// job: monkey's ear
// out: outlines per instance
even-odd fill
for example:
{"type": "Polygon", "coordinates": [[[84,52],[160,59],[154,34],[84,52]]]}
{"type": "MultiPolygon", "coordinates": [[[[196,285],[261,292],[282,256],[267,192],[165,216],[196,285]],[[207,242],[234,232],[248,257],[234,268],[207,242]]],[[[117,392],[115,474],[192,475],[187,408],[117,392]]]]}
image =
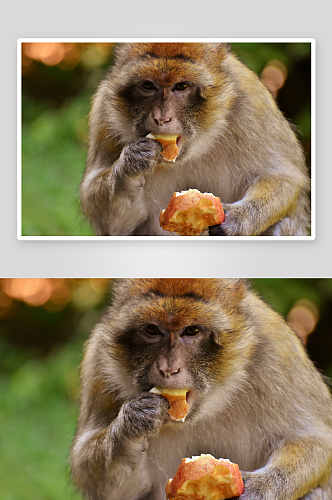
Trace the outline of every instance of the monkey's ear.
{"type": "MultiPolygon", "coordinates": [[[[204,64],[208,69],[213,71],[210,75],[210,79],[215,83],[215,78],[219,78],[215,75],[219,75],[221,65],[223,61],[227,58],[229,51],[229,45],[226,43],[206,43],[200,43],[202,49],[201,54],[204,64]]],[[[207,98],[207,94],[204,88],[200,87],[199,91],[201,96],[204,98],[207,98]]],[[[209,87],[213,87],[212,82],[206,86],[209,87]]],[[[206,73],[209,74],[209,71],[206,73]]]]}
{"type": "Polygon", "coordinates": [[[113,307],[116,302],[118,308],[119,307],[127,302],[128,298],[129,292],[131,284],[131,279],[127,278],[112,278],[110,280],[109,301],[109,305],[113,307]]]}
{"type": "Polygon", "coordinates": [[[220,42],[221,43],[210,43],[206,44],[206,48],[209,54],[209,57],[214,59],[217,64],[218,64],[224,60],[228,54],[230,50],[230,46],[228,43],[224,43],[220,42]]]}
{"type": "Polygon", "coordinates": [[[250,282],[248,279],[236,278],[221,278],[218,279],[221,297],[222,302],[226,305],[227,304],[231,309],[236,308],[239,304],[244,298],[250,288],[250,282]]]}
{"type": "Polygon", "coordinates": [[[214,44],[218,50],[219,51],[228,52],[230,49],[230,44],[228,43],[223,42],[219,42],[214,44]]]}
{"type": "Polygon", "coordinates": [[[229,292],[233,290],[236,291],[240,289],[248,290],[247,289],[251,287],[250,282],[250,280],[246,278],[222,278],[221,280],[224,284],[229,292]]]}

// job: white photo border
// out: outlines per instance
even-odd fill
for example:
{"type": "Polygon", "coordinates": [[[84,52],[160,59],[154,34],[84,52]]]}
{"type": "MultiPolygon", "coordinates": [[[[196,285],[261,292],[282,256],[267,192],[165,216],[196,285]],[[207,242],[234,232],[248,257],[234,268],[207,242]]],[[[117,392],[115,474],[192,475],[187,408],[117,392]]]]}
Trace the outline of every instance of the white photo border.
{"type": "Polygon", "coordinates": [[[141,240],[176,241],[219,241],[252,240],[259,241],[280,240],[284,241],[301,240],[307,241],[316,239],[316,40],[312,38],[19,38],[17,42],[17,236],[17,240],[68,241],[107,241],[120,240],[137,241],[141,240]],[[216,236],[211,238],[202,236],[85,236],[22,236],[22,229],[22,43],[124,43],[126,42],[151,42],[162,43],[191,42],[244,43],[310,43],[311,47],[311,235],[307,236],[216,236]]]}

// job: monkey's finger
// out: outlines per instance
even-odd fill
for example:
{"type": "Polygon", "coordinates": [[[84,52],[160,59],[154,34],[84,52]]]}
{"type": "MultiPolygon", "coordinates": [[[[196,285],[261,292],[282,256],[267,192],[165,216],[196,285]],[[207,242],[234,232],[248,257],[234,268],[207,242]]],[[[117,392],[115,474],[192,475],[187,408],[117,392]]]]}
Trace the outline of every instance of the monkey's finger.
{"type": "Polygon", "coordinates": [[[163,420],[164,423],[169,420],[169,414],[168,412],[170,408],[170,404],[168,400],[162,396],[157,394],[155,395],[159,398],[160,404],[161,413],[163,420]]]}
{"type": "Polygon", "coordinates": [[[225,230],[222,225],[223,224],[217,224],[219,225],[209,226],[209,236],[226,236],[227,234],[225,230]]]}
{"type": "Polygon", "coordinates": [[[162,151],[163,149],[163,147],[161,143],[157,142],[157,141],[150,138],[144,137],[139,140],[139,142],[143,144],[145,143],[151,145],[152,143],[155,148],[156,149],[162,151]]]}

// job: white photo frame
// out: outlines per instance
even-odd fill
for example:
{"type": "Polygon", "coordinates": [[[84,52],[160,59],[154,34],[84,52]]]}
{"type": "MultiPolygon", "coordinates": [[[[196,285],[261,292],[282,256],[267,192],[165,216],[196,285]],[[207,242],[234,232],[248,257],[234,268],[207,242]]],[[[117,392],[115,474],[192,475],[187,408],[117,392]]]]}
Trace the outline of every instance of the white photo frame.
{"type": "MultiPolygon", "coordinates": [[[[146,39],[140,38],[42,38],[22,38],[17,41],[17,240],[37,240],[90,241],[110,241],[115,240],[136,241],[143,240],[148,241],[152,240],[165,241],[208,241],[215,242],[220,240],[225,241],[254,240],[259,241],[280,240],[284,241],[301,240],[307,241],[316,239],[316,43],[314,38],[152,38],[146,39]],[[22,138],[22,43],[86,43],[147,42],[209,42],[238,43],[309,43],[311,47],[311,234],[306,236],[216,236],[209,238],[202,236],[102,236],[71,236],[67,235],[49,236],[36,236],[22,235],[22,146],[21,142],[22,138]]],[[[85,166],[82,165],[82,173],[85,166]]]]}

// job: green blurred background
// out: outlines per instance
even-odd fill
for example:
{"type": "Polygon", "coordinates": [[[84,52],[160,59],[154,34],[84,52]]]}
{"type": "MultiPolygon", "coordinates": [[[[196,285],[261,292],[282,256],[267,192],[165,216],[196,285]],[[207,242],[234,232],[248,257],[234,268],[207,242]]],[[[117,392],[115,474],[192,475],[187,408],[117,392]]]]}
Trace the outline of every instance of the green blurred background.
{"type": "MultiPolygon", "coordinates": [[[[92,230],[80,215],[78,193],[79,186],[84,169],[87,149],[87,127],[91,98],[104,75],[112,58],[113,44],[97,43],[26,43],[22,44],[22,236],[92,236],[92,230]]],[[[307,163],[310,169],[310,130],[311,48],[309,43],[234,43],[232,48],[242,61],[257,73],[275,95],[281,109],[285,115],[297,128],[297,132],[306,153],[307,163]]]]}
{"type": "MultiPolygon", "coordinates": [[[[79,500],[80,496],[76,494],[70,485],[67,455],[75,432],[78,414],[79,370],[84,343],[109,298],[109,279],[81,279],[13,278],[0,280],[0,480],[0,500],[79,500]]],[[[253,279],[253,286],[267,302],[288,319],[306,344],[309,353],[318,368],[327,376],[332,376],[332,341],[331,328],[332,306],[332,279],[253,279]]]]}

